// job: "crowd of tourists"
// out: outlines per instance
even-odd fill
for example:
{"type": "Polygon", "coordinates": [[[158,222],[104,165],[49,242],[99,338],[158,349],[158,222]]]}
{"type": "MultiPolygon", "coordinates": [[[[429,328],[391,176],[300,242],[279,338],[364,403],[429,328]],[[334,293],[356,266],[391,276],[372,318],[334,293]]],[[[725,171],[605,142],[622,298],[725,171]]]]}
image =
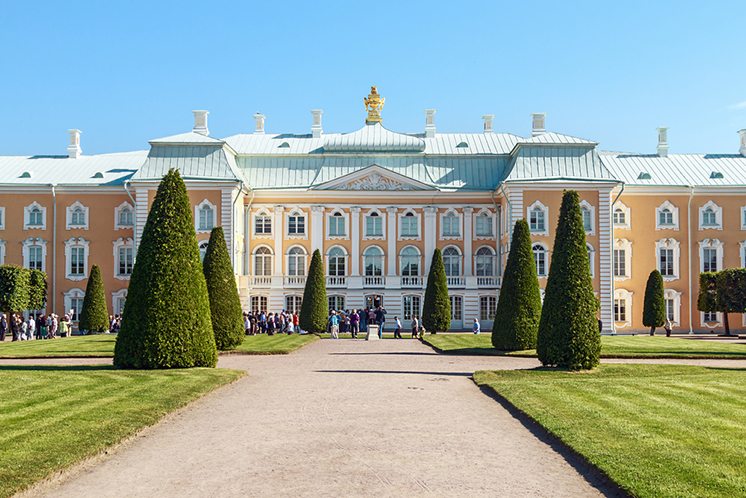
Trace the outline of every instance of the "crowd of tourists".
{"type": "Polygon", "coordinates": [[[7,316],[4,314],[0,314],[0,341],[4,341],[6,336],[10,336],[13,341],[53,339],[59,337],[65,337],[69,335],[71,330],[71,320],[70,316],[66,314],[61,317],[54,313],[33,315],[32,313],[25,320],[22,314],[12,313],[7,316]]]}

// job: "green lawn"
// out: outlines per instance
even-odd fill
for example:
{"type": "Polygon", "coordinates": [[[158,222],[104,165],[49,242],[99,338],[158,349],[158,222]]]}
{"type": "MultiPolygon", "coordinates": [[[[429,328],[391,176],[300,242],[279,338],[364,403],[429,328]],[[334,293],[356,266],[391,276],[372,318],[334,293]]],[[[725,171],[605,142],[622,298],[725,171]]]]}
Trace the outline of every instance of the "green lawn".
{"type": "Polygon", "coordinates": [[[221,385],[238,379],[243,373],[235,370],[217,369],[205,369],[142,371],[115,370],[107,366],[0,366],[0,421],[0,497],[10,496],[34,483],[83,459],[97,454],[146,426],[153,424],[165,415],[221,385]]]}
{"type": "MultiPolygon", "coordinates": [[[[640,336],[602,336],[602,347],[601,356],[605,358],[687,358],[746,359],[746,344],[675,338],[638,335],[640,336]]],[[[490,334],[469,334],[447,333],[448,334],[425,335],[425,342],[444,353],[472,355],[506,355],[532,357],[536,356],[535,350],[520,351],[507,353],[498,351],[492,348],[490,334]]]]}
{"type": "Polygon", "coordinates": [[[594,371],[578,373],[542,370],[475,372],[474,379],[479,384],[493,390],[586,458],[633,496],[746,496],[746,378],[746,369],[718,369],[698,366],[639,365],[604,365],[594,371]]]}
{"type": "MultiPolygon", "coordinates": [[[[5,358],[17,359],[24,358],[75,357],[93,357],[112,358],[116,338],[116,334],[101,334],[99,335],[77,336],[50,340],[6,342],[0,342],[0,359],[5,358]]],[[[245,337],[244,342],[234,351],[246,354],[286,354],[318,338],[312,335],[291,335],[279,334],[271,337],[266,335],[250,336],[245,337]]]]}

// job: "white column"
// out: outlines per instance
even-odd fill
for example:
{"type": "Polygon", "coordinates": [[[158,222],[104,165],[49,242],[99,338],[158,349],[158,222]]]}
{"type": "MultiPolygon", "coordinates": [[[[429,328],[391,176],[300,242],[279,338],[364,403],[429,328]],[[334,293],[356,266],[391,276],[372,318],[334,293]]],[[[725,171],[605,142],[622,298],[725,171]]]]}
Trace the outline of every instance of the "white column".
{"type": "Polygon", "coordinates": [[[324,206],[311,206],[311,251],[319,250],[323,256],[324,225],[323,224],[324,206]]]}
{"type": "Polygon", "coordinates": [[[464,277],[472,277],[473,248],[472,219],[473,211],[472,207],[467,206],[463,208],[463,237],[464,259],[463,263],[464,273],[464,277]]]}
{"type": "Polygon", "coordinates": [[[397,272],[397,252],[396,254],[397,240],[397,208],[392,206],[385,208],[388,214],[387,221],[387,276],[396,276],[397,272]]]}
{"type": "Polygon", "coordinates": [[[599,226],[599,246],[598,250],[599,254],[599,266],[598,266],[600,285],[599,291],[600,297],[600,316],[603,326],[602,332],[607,333],[614,333],[613,310],[613,286],[612,251],[613,231],[611,221],[611,189],[604,188],[599,190],[599,204],[598,208],[599,226]]]}
{"type": "Polygon", "coordinates": [[[437,208],[432,206],[426,206],[424,209],[424,229],[423,234],[425,257],[424,275],[427,276],[431,265],[433,253],[436,246],[436,239],[437,235],[436,230],[436,224],[437,208]]]}
{"type": "Polygon", "coordinates": [[[354,206],[350,208],[351,214],[351,225],[350,229],[351,239],[350,270],[350,276],[355,277],[360,276],[360,214],[361,208],[358,206],[354,206]]]}
{"type": "Polygon", "coordinates": [[[148,215],[149,211],[149,201],[148,190],[145,188],[137,188],[135,192],[135,217],[134,222],[135,254],[139,248],[141,239],[148,215]]]}
{"type": "Polygon", "coordinates": [[[274,234],[274,252],[275,256],[274,261],[274,276],[283,276],[283,262],[284,258],[283,241],[283,236],[284,230],[283,225],[284,211],[284,207],[279,205],[274,207],[273,236],[274,234]]]}

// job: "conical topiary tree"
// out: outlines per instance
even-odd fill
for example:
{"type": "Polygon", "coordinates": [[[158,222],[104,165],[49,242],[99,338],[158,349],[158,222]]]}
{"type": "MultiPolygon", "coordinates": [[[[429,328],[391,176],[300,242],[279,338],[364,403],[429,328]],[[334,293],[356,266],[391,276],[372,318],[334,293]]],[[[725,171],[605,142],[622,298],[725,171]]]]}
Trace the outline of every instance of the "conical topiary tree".
{"type": "Polygon", "coordinates": [[[510,250],[506,264],[492,331],[492,343],[495,348],[501,350],[521,350],[534,349],[536,346],[539,322],[541,314],[541,299],[534,256],[532,249],[529,226],[524,218],[516,222],[513,233],[510,250]]]}
{"type": "Polygon", "coordinates": [[[441,251],[437,247],[434,251],[426,288],[424,299],[422,317],[422,324],[425,330],[435,333],[439,331],[446,331],[450,328],[451,316],[450,302],[449,298],[446,273],[441,251]]]}
{"type": "Polygon", "coordinates": [[[219,350],[226,350],[235,349],[243,341],[244,333],[242,310],[235,278],[222,227],[214,227],[211,233],[208,246],[203,261],[203,269],[206,281],[209,298],[212,326],[216,345],[219,350]]]}
{"type": "Polygon", "coordinates": [[[109,330],[109,315],[106,300],[105,292],[100,270],[97,265],[93,265],[88,279],[79,322],[79,330],[86,332],[104,332],[109,330]]]}
{"type": "Polygon", "coordinates": [[[598,302],[594,294],[578,193],[574,191],[566,191],[563,196],[554,245],[539,327],[537,346],[538,356],[543,365],[563,367],[573,370],[590,369],[598,365],[600,349],[600,335],[596,315],[598,308],[598,302]]]}
{"type": "Polygon", "coordinates": [[[313,252],[304,291],[299,320],[299,325],[302,330],[312,333],[322,333],[326,331],[326,326],[328,318],[329,306],[326,291],[326,280],[324,267],[320,251],[318,249],[313,252]]]}
{"type": "Polygon", "coordinates": [[[161,182],[147,219],[131,277],[121,328],[115,347],[114,366],[121,368],[164,368],[215,367],[217,360],[217,354],[211,321],[208,293],[200,259],[190,203],[185,185],[177,170],[171,169],[161,182]]]}
{"type": "Polygon", "coordinates": [[[46,307],[48,286],[46,273],[40,270],[32,269],[34,270],[29,270],[29,297],[28,308],[31,310],[40,310],[46,307]]]}
{"type": "Polygon", "coordinates": [[[647,281],[644,298],[643,319],[643,325],[650,328],[650,335],[654,335],[655,328],[663,326],[666,319],[666,315],[663,278],[657,268],[650,273],[647,281]]]}

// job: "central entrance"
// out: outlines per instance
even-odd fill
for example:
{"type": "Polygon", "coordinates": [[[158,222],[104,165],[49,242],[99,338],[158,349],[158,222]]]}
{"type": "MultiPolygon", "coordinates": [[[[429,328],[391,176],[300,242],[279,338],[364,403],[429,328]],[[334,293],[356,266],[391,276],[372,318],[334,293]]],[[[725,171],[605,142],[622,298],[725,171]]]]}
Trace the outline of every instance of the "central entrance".
{"type": "Polygon", "coordinates": [[[378,294],[371,294],[365,296],[365,307],[370,309],[374,309],[380,306],[383,307],[383,296],[378,294]]]}

